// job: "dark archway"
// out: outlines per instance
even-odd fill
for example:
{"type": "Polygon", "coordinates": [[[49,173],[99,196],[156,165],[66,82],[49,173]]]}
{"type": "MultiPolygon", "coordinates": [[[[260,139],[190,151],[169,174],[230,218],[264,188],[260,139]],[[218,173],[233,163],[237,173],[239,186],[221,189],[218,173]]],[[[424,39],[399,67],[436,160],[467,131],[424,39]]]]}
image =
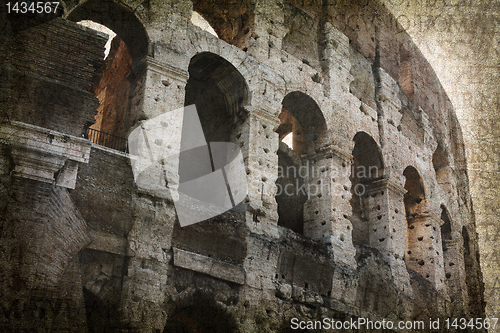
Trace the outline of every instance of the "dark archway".
{"type": "MultiPolygon", "coordinates": [[[[243,77],[233,65],[221,57],[212,53],[205,52],[196,55],[191,59],[189,67],[189,77],[185,90],[185,106],[195,104],[206,142],[210,143],[219,142],[230,142],[241,145],[243,156],[247,138],[242,133],[247,117],[243,109],[248,97],[248,87],[243,77]]],[[[182,227],[176,221],[172,238],[172,246],[238,264],[242,262],[246,255],[246,244],[242,239],[244,234],[241,229],[245,219],[243,205],[235,209],[231,210],[196,224],[182,227]],[[223,221],[232,223],[219,223],[223,221]]],[[[183,182],[186,176],[185,170],[193,167],[196,163],[190,158],[180,160],[179,171],[179,183],[183,182]]],[[[206,154],[205,161],[210,161],[209,151],[206,145],[203,149],[197,150],[197,154],[206,154]]],[[[210,173],[215,166],[209,162],[208,168],[210,173]]],[[[202,165],[200,173],[205,175],[207,171],[202,165]]]]}
{"type": "Polygon", "coordinates": [[[441,226],[441,236],[443,253],[447,251],[448,247],[447,242],[451,240],[452,240],[452,235],[451,222],[448,211],[444,205],[441,205],[441,220],[443,223],[441,226]]]}
{"type": "Polygon", "coordinates": [[[67,19],[76,22],[84,20],[90,20],[103,25],[111,29],[122,39],[129,49],[134,66],[138,64],[147,54],[149,41],[146,31],[142,24],[135,15],[133,10],[121,4],[112,1],[90,0],[77,7],[68,15],[67,19]]]}
{"type": "Polygon", "coordinates": [[[370,245],[370,230],[373,224],[378,221],[383,203],[379,202],[384,197],[378,196],[372,199],[367,193],[373,186],[373,182],[382,178],[384,173],[384,167],[382,155],[379,147],[373,138],[364,132],[358,132],[354,138],[355,145],[352,153],[353,159],[350,178],[351,182],[351,199],[352,215],[350,220],[353,226],[352,237],[354,245],[370,245]]]}
{"type": "Polygon", "coordinates": [[[135,97],[130,92],[140,96],[140,92],[135,91],[137,78],[130,78],[131,71],[147,56],[148,46],[148,37],[145,29],[132,10],[124,5],[111,1],[89,0],[73,9],[66,19],[77,22],[91,21],[112,30],[116,35],[112,41],[109,54],[97,75],[92,91],[100,103],[94,122],[86,124],[85,137],[97,144],[118,150],[124,151],[128,148],[126,138],[135,120],[135,115],[130,106],[130,100],[135,97]]]}
{"type": "Polygon", "coordinates": [[[293,92],[286,95],[282,102],[283,108],[280,117],[281,123],[277,131],[281,140],[291,132],[293,136],[293,149],[298,156],[309,153],[314,153],[315,151],[328,143],[327,128],[325,119],[321,110],[315,101],[306,94],[299,92],[293,92]]]}
{"type": "MultiPolygon", "coordinates": [[[[413,167],[409,166],[404,170],[403,174],[406,179],[404,188],[405,188],[407,192],[404,196],[404,201],[406,221],[406,235],[405,255],[404,257],[407,267],[419,273],[423,272],[423,266],[426,265],[424,250],[424,234],[427,234],[421,229],[425,228],[420,222],[420,218],[426,209],[425,192],[423,182],[417,170],[413,167]]],[[[425,239],[426,244],[431,240],[425,239]]]]}
{"type": "Polygon", "coordinates": [[[163,333],[230,333],[238,331],[235,320],[228,314],[218,307],[214,306],[213,301],[207,300],[202,300],[198,299],[199,303],[195,305],[188,306],[177,310],[167,321],[163,333]]]}
{"type": "Polygon", "coordinates": [[[469,302],[469,309],[474,313],[481,313],[476,311],[481,308],[480,300],[482,300],[482,292],[480,289],[478,282],[478,277],[475,268],[476,264],[474,260],[473,250],[471,247],[471,241],[469,233],[467,227],[463,226],[461,234],[463,239],[463,251],[465,270],[466,283],[469,302]]]}
{"type": "Polygon", "coordinates": [[[243,77],[233,65],[221,57],[212,53],[205,52],[196,55],[191,59],[189,67],[189,79],[186,86],[185,106],[195,104],[199,115],[200,119],[207,141],[234,142],[237,134],[236,123],[242,121],[243,111],[242,106],[244,106],[248,98],[248,87],[243,77]]]}
{"type": "Polygon", "coordinates": [[[439,140],[438,145],[432,156],[432,162],[438,184],[440,185],[445,192],[450,192],[451,190],[452,171],[450,167],[449,157],[449,153],[443,141],[439,140]]]}
{"type": "Polygon", "coordinates": [[[317,219],[324,219],[325,212],[320,212],[320,208],[326,209],[325,205],[319,205],[319,200],[325,200],[328,193],[322,193],[316,189],[320,188],[321,182],[319,168],[327,162],[321,160],[317,155],[321,148],[328,144],[327,126],[321,110],[315,101],[307,95],[301,92],[292,92],[285,96],[282,104],[283,108],[280,117],[280,125],[277,130],[280,141],[278,152],[278,178],[276,182],[278,190],[276,197],[279,217],[278,225],[286,227],[298,233],[305,234],[304,223],[313,222],[317,219]],[[316,193],[312,196],[305,188],[314,184],[316,193]],[[283,143],[291,136],[292,137],[288,144],[283,143]],[[305,211],[307,207],[311,212],[305,211]],[[309,220],[304,220],[307,215],[309,220]]]}

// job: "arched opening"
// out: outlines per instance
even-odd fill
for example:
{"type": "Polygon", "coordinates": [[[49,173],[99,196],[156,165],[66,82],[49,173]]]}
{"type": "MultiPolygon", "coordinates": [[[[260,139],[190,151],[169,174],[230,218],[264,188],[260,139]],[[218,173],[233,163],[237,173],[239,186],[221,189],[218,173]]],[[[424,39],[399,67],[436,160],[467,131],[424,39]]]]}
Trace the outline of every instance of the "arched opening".
{"type": "Polygon", "coordinates": [[[125,138],[133,120],[129,115],[129,104],[130,84],[128,77],[132,70],[132,59],[127,46],[120,37],[110,29],[102,25],[88,20],[78,22],[78,23],[89,28],[108,34],[109,38],[104,51],[104,63],[98,73],[97,79],[92,87],[92,92],[99,101],[99,106],[96,114],[94,118],[95,122],[87,127],[85,137],[97,144],[121,151],[125,151],[127,147],[125,138]]]}
{"type": "Polygon", "coordinates": [[[432,159],[433,167],[435,171],[436,177],[437,182],[446,193],[452,193],[451,183],[452,175],[452,171],[450,167],[448,152],[443,142],[440,140],[436,149],[433,154],[432,159]]]}
{"type": "Polygon", "coordinates": [[[186,85],[185,102],[185,106],[195,104],[197,109],[207,142],[217,141],[220,142],[236,142],[236,137],[240,134],[237,126],[241,121],[243,111],[242,106],[246,103],[248,96],[248,88],[243,77],[232,64],[219,56],[212,53],[205,52],[198,54],[191,59],[189,67],[189,78],[186,85]]]}
{"type": "Polygon", "coordinates": [[[279,217],[278,225],[286,227],[298,233],[308,234],[304,229],[304,223],[324,220],[326,206],[321,206],[319,201],[324,200],[329,193],[325,193],[321,176],[327,178],[326,173],[327,163],[316,154],[328,143],[326,123],[320,108],[312,98],[301,92],[292,92],[285,96],[282,105],[282,111],[279,117],[280,125],[277,130],[280,141],[278,152],[278,178],[276,182],[278,190],[276,197],[279,217]],[[287,144],[282,141],[286,139],[290,139],[287,144]]]}
{"type": "Polygon", "coordinates": [[[449,215],[447,210],[445,206],[441,204],[441,220],[443,224],[441,226],[441,233],[442,245],[443,253],[447,251],[448,247],[447,242],[451,240],[452,239],[451,228],[451,223],[449,215]]]}
{"type": "Polygon", "coordinates": [[[163,333],[226,333],[237,332],[237,328],[236,323],[232,317],[219,308],[213,305],[213,301],[208,300],[204,302],[199,302],[199,305],[192,305],[179,309],[168,319],[163,331],[163,333]]]}
{"type": "Polygon", "coordinates": [[[426,210],[425,192],[422,180],[418,172],[415,168],[410,166],[405,169],[403,174],[406,179],[404,188],[408,191],[404,196],[404,200],[406,223],[406,236],[405,255],[404,257],[407,267],[426,276],[422,272],[426,271],[426,264],[429,265],[429,262],[426,263],[425,251],[424,249],[432,240],[423,235],[428,234],[422,229],[427,227],[422,224],[420,218],[426,210]]]}
{"type": "Polygon", "coordinates": [[[354,138],[355,145],[353,151],[353,159],[350,178],[351,182],[351,199],[352,215],[350,219],[353,227],[352,234],[352,240],[355,245],[370,245],[370,231],[374,225],[378,224],[382,220],[383,214],[383,207],[382,196],[378,196],[372,197],[366,193],[373,188],[373,182],[382,178],[384,171],[382,155],[378,146],[372,137],[363,132],[358,132],[354,138]]]}
{"type": "Polygon", "coordinates": [[[134,66],[138,64],[146,55],[148,50],[148,39],[146,31],[141,23],[135,15],[133,9],[121,4],[111,1],[90,0],[77,7],[68,15],[68,19],[75,22],[79,22],[85,20],[90,20],[105,26],[115,32],[123,41],[128,47],[134,66]]]}
{"type": "MultiPolygon", "coordinates": [[[[450,280],[454,281],[459,279],[457,270],[458,266],[455,265],[456,257],[454,246],[452,242],[452,229],[450,217],[448,211],[444,205],[441,205],[441,234],[442,248],[443,260],[445,275],[446,280],[450,280]]],[[[450,283],[449,286],[450,286],[449,290],[453,292],[454,283],[450,283]]]]}
{"type": "MultiPolygon", "coordinates": [[[[184,170],[195,169],[201,175],[205,175],[219,168],[209,155],[214,153],[212,142],[231,142],[239,145],[243,148],[246,139],[243,130],[246,118],[243,108],[247,100],[248,92],[248,87],[243,77],[232,64],[219,56],[212,53],[205,52],[196,55],[191,59],[188,70],[190,75],[185,88],[185,106],[195,105],[203,132],[204,138],[209,145],[201,147],[193,154],[179,160],[179,184],[192,178],[184,170]]],[[[238,231],[245,219],[245,214],[238,209],[234,209],[192,225],[181,227],[179,223],[175,223],[172,239],[173,246],[217,259],[239,264],[244,260],[246,253],[246,243],[241,240],[242,233],[238,231]],[[233,223],[219,223],[229,220],[233,223]]],[[[235,206],[240,203],[234,202],[235,206]]]]}
{"type": "Polygon", "coordinates": [[[286,95],[282,102],[283,107],[280,117],[281,124],[277,130],[281,141],[287,134],[292,133],[293,137],[293,146],[292,148],[297,155],[301,156],[305,154],[313,154],[322,147],[328,144],[328,140],[326,123],[321,110],[315,101],[307,95],[301,92],[293,92],[286,95]]]}
{"type": "Polygon", "coordinates": [[[100,103],[94,122],[88,123],[85,130],[85,137],[98,144],[114,149],[124,151],[128,148],[126,138],[135,120],[135,115],[132,114],[130,106],[131,91],[135,91],[134,84],[129,78],[134,66],[138,64],[147,54],[148,39],[145,30],[131,9],[113,2],[103,2],[95,0],[90,0],[77,7],[69,14],[68,19],[95,30],[103,32],[110,36],[104,53],[105,61],[99,72],[92,88],[93,93],[100,103]]]}
{"type": "Polygon", "coordinates": [[[213,29],[218,37],[228,43],[236,46],[241,49],[245,50],[248,46],[251,34],[253,30],[254,22],[254,17],[253,8],[251,2],[247,0],[235,2],[235,1],[212,1],[192,0],[193,6],[193,10],[200,14],[210,25],[213,29]]]}

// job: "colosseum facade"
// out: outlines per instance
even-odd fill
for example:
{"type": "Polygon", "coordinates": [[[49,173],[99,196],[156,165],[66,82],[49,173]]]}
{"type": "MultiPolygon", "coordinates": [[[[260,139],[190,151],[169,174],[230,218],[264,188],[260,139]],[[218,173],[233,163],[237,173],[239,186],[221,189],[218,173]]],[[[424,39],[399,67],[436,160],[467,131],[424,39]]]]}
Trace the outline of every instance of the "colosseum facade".
{"type": "MultiPolygon", "coordinates": [[[[173,332],[293,332],[293,323],[322,320],[390,322],[425,322],[421,331],[434,331],[428,321],[441,319],[441,331],[446,318],[484,318],[483,280],[461,128],[450,101],[429,63],[385,6],[377,1],[216,0],[85,0],[65,0],[51,13],[10,13],[3,7],[4,34],[1,38],[0,210],[2,214],[0,232],[0,329],[6,332],[173,332]],[[163,188],[145,186],[134,175],[134,158],[127,140],[132,131],[163,115],[195,104],[206,142],[232,142],[240,147],[246,171],[247,196],[234,208],[202,222],[181,227],[165,175],[158,174],[163,188]],[[99,23],[115,32],[107,55],[103,54],[109,35],[88,27],[85,21],[99,23]]],[[[179,141],[168,122],[162,122],[164,134],[174,142],[179,141]]],[[[158,146],[174,143],[155,140],[158,146]]]]}

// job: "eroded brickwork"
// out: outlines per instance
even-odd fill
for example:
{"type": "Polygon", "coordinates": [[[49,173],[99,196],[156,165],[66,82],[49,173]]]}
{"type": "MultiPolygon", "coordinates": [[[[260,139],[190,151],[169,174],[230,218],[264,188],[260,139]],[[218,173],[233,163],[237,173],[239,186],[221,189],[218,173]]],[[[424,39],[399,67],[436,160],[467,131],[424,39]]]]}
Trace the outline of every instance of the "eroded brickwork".
{"type": "MultiPolygon", "coordinates": [[[[231,331],[252,332],[288,332],[291,318],[320,319],[423,320],[451,317],[484,317],[483,291],[474,218],[468,187],[462,136],[452,105],[428,63],[392,15],[379,3],[360,4],[286,1],[222,2],[198,1],[101,2],[90,0],[80,4],[65,2],[63,17],[15,31],[16,19],[5,14],[8,29],[2,45],[2,72],[7,73],[3,91],[0,168],[2,184],[1,274],[2,308],[0,323],[3,330],[30,329],[92,332],[98,330],[122,332],[231,331]],[[103,141],[81,138],[94,122],[103,131],[124,137],[151,118],[195,103],[207,141],[228,141],[240,145],[245,162],[248,194],[242,205],[209,220],[181,228],[170,192],[135,181],[129,154],[112,148],[103,141]],[[100,22],[119,34],[108,60],[102,61],[105,36],[71,22],[84,19],[100,22]],[[212,26],[219,38],[191,23],[192,11],[197,10],[212,26]],[[24,102],[35,90],[20,77],[33,77],[40,89],[53,92],[47,99],[34,95],[31,103],[24,102]],[[52,94],[68,91],[72,98],[59,99],[52,94]],[[44,304],[65,309],[48,314],[44,304]],[[47,36],[45,40],[27,39],[28,35],[47,36]],[[35,62],[47,64],[30,71],[35,62]],[[53,41],[51,51],[47,53],[47,40],[53,41]],[[68,56],[56,63],[62,52],[68,56]],[[28,323],[25,308],[31,309],[28,323]],[[38,52],[26,52],[25,45],[38,52]]],[[[158,184],[167,184],[164,173],[158,184]]]]}

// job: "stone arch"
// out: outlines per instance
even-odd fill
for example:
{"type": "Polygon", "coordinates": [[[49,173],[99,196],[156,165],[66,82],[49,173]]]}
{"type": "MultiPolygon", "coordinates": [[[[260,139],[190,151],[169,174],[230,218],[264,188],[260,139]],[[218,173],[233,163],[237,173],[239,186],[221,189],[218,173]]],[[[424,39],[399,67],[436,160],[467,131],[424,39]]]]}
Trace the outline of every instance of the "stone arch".
{"type": "Polygon", "coordinates": [[[424,237],[419,233],[422,231],[421,225],[416,223],[418,219],[426,210],[426,196],[423,182],[418,171],[413,166],[408,166],[403,173],[406,179],[404,187],[407,192],[404,196],[404,200],[406,223],[405,260],[407,267],[417,272],[423,272],[422,268],[425,264],[425,260],[423,252],[423,246],[422,242],[424,237]]]}
{"type": "Polygon", "coordinates": [[[254,25],[254,16],[253,7],[251,1],[247,0],[237,2],[228,0],[222,1],[209,0],[211,1],[192,0],[193,6],[193,10],[197,12],[208,22],[218,35],[218,37],[228,43],[246,51],[254,25]]]}
{"type": "Polygon", "coordinates": [[[441,204],[440,208],[441,212],[440,219],[442,223],[440,229],[442,246],[443,262],[447,291],[452,301],[458,301],[466,298],[467,292],[466,288],[459,242],[454,231],[456,227],[453,221],[453,218],[445,204],[441,204]]]}
{"type": "Polygon", "coordinates": [[[424,182],[416,168],[412,166],[408,166],[404,171],[403,174],[406,179],[404,188],[408,192],[404,195],[405,217],[406,221],[405,248],[404,259],[408,268],[416,272],[433,283],[436,289],[443,290],[446,288],[445,282],[445,273],[443,259],[440,220],[436,217],[431,216],[427,199],[424,182]]]}
{"type": "Polygon", "coordinates": [[[223,58],[213,53],[207,52],[201,52],[192,57],[189,66],[189,78],[186,85],[185,106],[195,104],[197,108],[200,119],[207,141],[236,141],[236,137],[239,133],[236,124],[244,113],[243,106],[248,102],[249,90],[245,80],[236,68],[229,62],[223,58]]]}
{"type": "Polygon", "coordinates": [[[169,317],[163,330],[164,333],[190,333],[211,332],[216,333],[221,332],[227,332],[229,333],[238,331],[237,323],[233,317],[226,311],[216,304],[212,297],[205,297],[201,295],[197,295],[198,297],[190,304],[179,308],[169,317]]]}
{"type": "Polygon", "coordinates": [[[112,1],[89,0],[69,11],[67,15],[67,19],[76,22],[84,20],[90,20],[103,25],[114,31],[124,42],[128,47],[134,66],[138,64],[148,53],[149,38],[145,28],[132,9],[120,3],[112,1]]]}
{"type": "MultiPolygon", "coordinates": [[[[189,76],[185,89],[184,106],[195,105],[206,142],[232,142],[238,144],[243,148],[248,142],[248,138],[243,132],[245,121],[247,117],[242,108],[248,100],[248,87],[243,77],[231,63],[218,55],[208,52],[197,53],[192,57],[188,68],[189,76]]],[[[246,254],[246,243],[240,239],[241,235],[237,231],[245,219],[245,215],[238,208],[193,225],[181,227],[179,223],[174,224],[172,239],[172,244],[177,247],[222,260],[228,260],[234,263],[241,264],[246,254]],[[236,223],[228,225],[219,222],[229,218],[236,223]]],[[[180,160],[179,171],[192,167],[192,159],[180,160]]],[[[205,148],[197,154],[210,154],[205,148]]],[[[179,172],[181,182],[184,172],[179,172]]]]}
{"type": "MultiPolygon", "coordinates": [[[[452,234],[452,226],[451,217],[445,205],[441,205],[441,214],[440,218],[442,224],[440,228],[441,233],[442,247],[443,261],[445,273],[446,280],[449,281],[454,282],[455,280],[459,280],[458,271],[458,265],[455,265],[456,257],[457,259],[456,243],[453,239],[452,234]]],[[[454,283],[451,283],[452,286],[454,283]]]]}
{"type": "MultiPolygon", "coordinates": [[[[116,33],[111,43],[111,50],[103,65],[97,74],[97,78],[92,88],[92,93],[99,99],[100,105],[94,123],[87,123],[85,130],[85,137],[98,144],[124,152],[127,148],[127,142],[126,138],[135,120],[135,115],[131,113],[130,101],[137,89],[135,80],[131,74],[133,70],[147,55],[148,47],[148,38],[145,28],[129,7],[112,1],[105,1],[89,0],[72,9],[67,15],[67,19],[76,22],[87,20],[102,25],[116,33]]],[[[139,96],[142,89],[139,85],[139,96]]]]}
{"type": "Polygon", "coordinates": [[[306,154],[312,154],[317,150],[329,143],[326,122],[322,112],[315,100],[303,92],[295,91],[287,94],[283,100],[282,104],[283,108],[280,116],[281,124],[277,131],[281,140],[289,133],[293,133],[293,145],[292,149],[300,156],[306,154]]]}
{"type": "Polygon", "coordinates": [[[447,209],[444,205],[441,205],[441,220],[443,223],[441,226],[441,235],[443,252],[446,252],[448,248],[447,241],[452,240],[452,230],[451,221],[449,213],[447,209]]]}
{"type": "Polygon", "coordinates": [[[437,182],[440,186],[446,193],[450,193],[453,191],[452,187],[453,171],[450,165],[449,156],[449,152],[442,140],[438,140],[438,145],[435,150],[432,156],[432,162],[437,182]]]}
{"type": "Polygon", "coordinates": [[[320,205],[322,201],[329,197],[328,189],[322,188],[326,184],[329,172],[325,172],[328,168],[325,156],[320,154],[320,150],[329,143],[326,123],[321,110],[316,102],[309,96],[304,93],[296,91],[288,94],[284,97],[282,104],[282,111],[279,117],[280,124],[277,130],[280,142],[278,153],[278,178],[276,183],[278,188],[276,199],[278,205],[279,225],[289,228],[297,232],[316,238],[320,238],[315,231],[317,222],[326,223],[325,219],[327,215],[328,205],[320,205]],[[290,147],[281,141],[290,133],[293,137],[290,147]],[[304,229],[304,223],[310,223],[309,228],[304,229]]]}
{"type": "Polygon", "coordinates": [[[373,138],[365,132],[358,132],[353,139],[354,143],[353,156],[350,179],[351,181],[351,199],[352,215],[350,219],[353,227],[352,234],[353,243],[356,245],[370,245],[370,231],[374,225],[378,224],[382,219],[383,205],[383,196],[378,196],[372,197],[366,193],[376,188],[376,181],[382,179],[384,172],[384,165],[381,150],[373,138]]]}

